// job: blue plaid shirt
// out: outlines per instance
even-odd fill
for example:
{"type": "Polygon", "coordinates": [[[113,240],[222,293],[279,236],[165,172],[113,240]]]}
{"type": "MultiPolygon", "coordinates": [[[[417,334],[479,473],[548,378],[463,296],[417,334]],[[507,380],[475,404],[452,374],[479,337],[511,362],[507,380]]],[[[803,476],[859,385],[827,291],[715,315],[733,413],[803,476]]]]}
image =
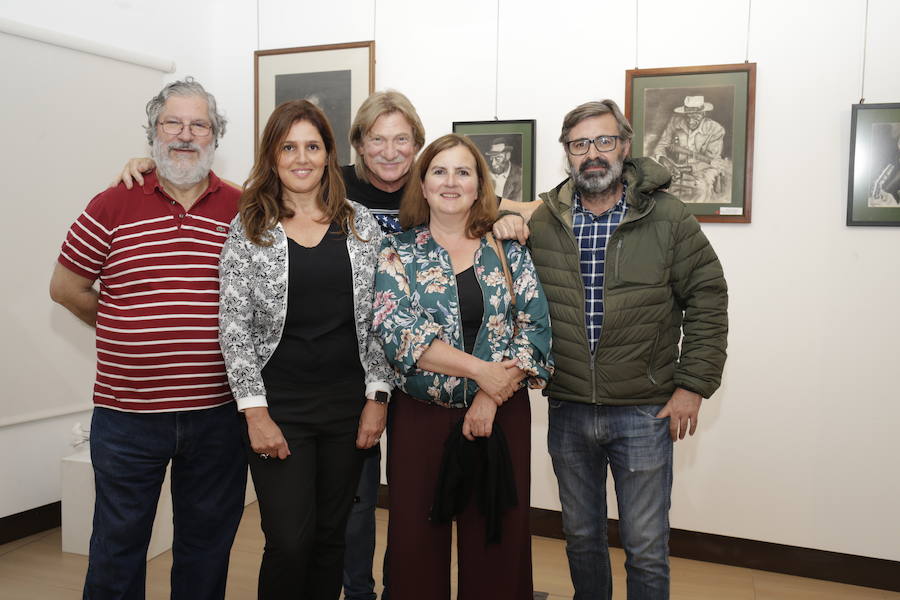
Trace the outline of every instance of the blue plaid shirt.
{"type": "Polygon", "coordinates": [[[575,193],[572,211],[573,223],[573,231],[580,250],[580,268],[585,290],[585,326],[592,354],[600,337],[604,312],[603,299],[604,273],[606,250],[609,238],[623,220],[626,212],[625,193],[624,188],[622,196],[614,206],[601,215],[595,215],[582,206],[580,194],[575,193]]]}

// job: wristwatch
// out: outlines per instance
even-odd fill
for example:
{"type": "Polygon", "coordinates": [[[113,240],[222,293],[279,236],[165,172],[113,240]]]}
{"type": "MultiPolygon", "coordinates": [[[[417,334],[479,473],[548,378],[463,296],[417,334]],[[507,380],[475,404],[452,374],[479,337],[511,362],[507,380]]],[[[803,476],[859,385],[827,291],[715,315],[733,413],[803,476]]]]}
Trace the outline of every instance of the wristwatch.
{"type": "Polygon", "coordinates": [[[376,391],[373,400],[377,403],[384,405],[388,403],[389,398],[389,394],[384,391],[376,391]]]}

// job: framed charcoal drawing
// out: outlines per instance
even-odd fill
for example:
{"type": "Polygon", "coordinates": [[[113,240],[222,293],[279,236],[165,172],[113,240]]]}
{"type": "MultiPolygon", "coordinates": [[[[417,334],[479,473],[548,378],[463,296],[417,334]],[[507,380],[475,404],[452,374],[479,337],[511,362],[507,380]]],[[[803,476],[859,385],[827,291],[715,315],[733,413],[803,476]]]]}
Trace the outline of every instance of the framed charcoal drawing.
{"type": "Polygon", "coordinates": [[[463,121],[453,122],[453,132],[461,134],[471,139],[479,149],[486,160],[494,183],[495,193],[499,197],[517,201],[530,201],[535,199],[535,120],[496,120],[494,121],[463,121]]]}
{"type": "Polygon", "coordinates": [[[254,55],[255,89],[255,104],[254,139],[256,148],[268,118],[276,106],[287,100],[307,99],[318,105],[327,115],[335,134],[339,164],[345,165],[353,162],[348,136],[352,121],[360,105],[374,90],[374,40],[349,43],[256,51],[254,55]]]}
{"type": "Polygon", "coordinates": [[[900,226],[900,103],[884,104],[856,104],[852,106],[851,125],[849,183],[846,222],[848,226],[900,226]]]}
{"type": "Polygon", "coordinates": [[[626,94],[625,111],[634,129],[632,156],[651,156],[670,170],[672,176],[669,191],[682,200],[700,221],[746,223],[751,222],[751,194],[755,98],[756,63],[628,70],[626,74],[626,94]]]}

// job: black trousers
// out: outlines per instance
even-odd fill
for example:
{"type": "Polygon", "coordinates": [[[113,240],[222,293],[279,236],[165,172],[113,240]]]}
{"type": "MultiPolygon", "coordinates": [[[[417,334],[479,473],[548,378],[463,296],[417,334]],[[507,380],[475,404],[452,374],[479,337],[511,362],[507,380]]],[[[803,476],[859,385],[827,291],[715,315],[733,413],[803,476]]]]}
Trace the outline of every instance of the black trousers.
{"type": "MultiPolygon", "coordinates": [[[[359,409],[324,419],[292,418],[290,409],[270,402],[270,412],[287,440],[291,455],[282,461],[276,458],[262,459],[247,446],[252,478],[258,497],[265,546],[259,578],[258,596],[260,600],[337,600],[341,593],[346,524],[355,494],[364,455],[355,445],[358,426],[359,409]]],[[[330,412],[304,411],[305,415],[330,412]]]]}

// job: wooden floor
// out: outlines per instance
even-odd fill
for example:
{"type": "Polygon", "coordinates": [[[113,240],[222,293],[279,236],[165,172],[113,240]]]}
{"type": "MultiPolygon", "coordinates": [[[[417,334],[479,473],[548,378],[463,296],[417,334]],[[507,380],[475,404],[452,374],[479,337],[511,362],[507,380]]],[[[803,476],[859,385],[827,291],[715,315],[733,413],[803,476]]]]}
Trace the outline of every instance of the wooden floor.
{"type": "MultiPolygon", "coordinates": [[[[837,600],[900,599],[897,593],[695,561],[673,558],[671,562],[672,583],[671,598],[675,600],[837,600]]],[[[59,528],[0,546],[0,600],[75,600],[81,598],[81,591],[87,560],[84,556],[61,552],[61,536],[59,528]]],[[[256,581],[263,543],[256,503],[247,507],[232,553],[227,598],[233,600],[256,599],[256,581]]],[[[549,593],[549,600],[571,599],[573,592],[568,573],[563,541],[554,539],[533,537],[534,590],[549,593]]],[[[165,552],[148,563],[148,600],[165,600],[169,598],[168,574],[171,563],[171,552],[165,552]]],[[[625,599],[624,557],[621,550],[613,549],[613,570],[615,581],[615,599],[625,599]]],[[[388,512],[378,509],[378,532],[375,573],[380,575],[388,512]]]]}

